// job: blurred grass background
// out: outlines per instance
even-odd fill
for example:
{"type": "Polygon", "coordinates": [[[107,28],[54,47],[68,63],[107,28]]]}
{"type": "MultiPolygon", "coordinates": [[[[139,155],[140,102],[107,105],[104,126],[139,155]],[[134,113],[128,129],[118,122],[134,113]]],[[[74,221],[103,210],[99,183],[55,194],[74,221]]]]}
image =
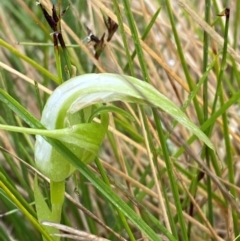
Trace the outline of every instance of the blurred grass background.
{"type": "MultiPolygon", "coordinates": [[[[130,7],[126,7],[126,1],[118,1],[124,27],[120,25],[111,42],[107,43],[99,60],[94,59],[94,49],[86,43],[87,32],[86,25],[99,39],[106,30],[103,20],[103,15],[108,16],[117,21],[114,1],[72,1],[62,0],[62,10],[70,6],[62,19],[62,31],[65,41],[69,45],[68,52],[72,63],[75,67],[77,75],[91,72],[96,64],[96,72],[115,72],[133,75],[145,81],[146,75],[141,64],[145,63],[151,84],[181,108],[197,87],[197,83],[202,83],[196,97],[184,109],[189,118],[198,126],[202,126],[211,116],[215,95],[220,96],[213,114],[220,110],[224,103],[230,103],[223,111],[223,116],[217,115],[211,119],[212,131],[204,130],[216,147],[216,153],[209,150],[198,140],[187,147],[187,140],[192,136],[186,129],[179,125],[172,127],[173,120],[166,114],[159,112],[164,129],[168,151],[180,199],[189,240],[235,240],[239,233],[239,138],[239,64],[240,60],[238,52],[240,1],[130,1],[130,7]],[[229,195],[224,195],[216,185],[211,176],[195,161],[200,158],[205,163],[215,179],[219,180],[229,195]],[[230,7],[230,16],[229,29],[225,38],[226,18],[218,16],[226,7],[230,7]],[[228,41],[229,51],[226,60],[226,65],[221,66],[224,51],[222,43],[228,41]],[[133,63],[129,59],[128,53],[133,54],[135,47],[139,55],[138,48],[142,49],[144,54],[143,58],[132,57],[133,63]],[[136,43],[131,24],[135,24],[139,34],[144,40],[136,43]],[[127,16],[128,11],[132,12],[135,21],[129,23],[127,16]],[[208,76],[203,84],[200,80],[206,72],[208,76]],[[206,68],[214,60],[210,70],[206,68]],[[216,91],[219,83],[221,91],[216,91]],[[210,22],[206,27],[205,21],[210,22]],[[219,76],[222,68],[223,74],[219,76]]],[[[99,154],[100,159],[109,177],[114,190],[159,236],[159,240],[185,240],[180,227],[168,174],[165,163],[165,155],[157,133],[158,127],[150,108],[145,108],[147,120],[145,128],[149,131],[152,143],[151,155],[147,152],[146,143],[139,119],[137,107],[133,104],[115,103],[135,116],[137,121],[132,122],[119,115],[112,115],[109,131],[99,154]],[[160,231],[158,226],[148,217],[149,212],[172,233],[174,238],[168,238],[160,231]],[[152,154],[156,160],[157,181],[153,177],[149,161],[152,154]],[[162,198],[156,190],[156,181],[160,183],[162,198]],[[165,210],[169,218],[170,225],[163,214],[165,210]],[[161,198],[167,201],[162,203],[161,198]]],[[[45,103],[51,91],[57,86],[53,78],[26,61],[13,50],[18,51],[49,71],[52,75],[57,76],[51,31],[40,8],[35,1],[28,0],[3,1],[0,4],[0,86],[32,113],[35,117],[40,118],[42,109],[34,85],[34,80],[49,90],[46,90],[39,85],[41,103],[45,103]],[[8,43],[12,48],[7,48],[3,42],[8,43]]],[[[81,175],[76,173],[75,179],[70,177],[66,182],[68,197],[65,203],[62,218],[62,224],[111,240],[129,239],[114,208],[106,198],[81,175]],[[86,210],[93,213],[97,219],[90,217],[86,210]]],[[[0,171],[28,203],[34,206],[33,187],[34,172],[17,158],[35,167],[33,154],[34,144],[34,136],[0,131],[0,144],[2,148],[0,171]]],[[[0,208],[0,240],[40,240],[41,236],[1,189],[0,208]]],[[[0,113],[1,124],[20,126],[25,125],[1,102],[0,113]]],[[[147,240],[137,227],[129,224],[136,240],[147,240]]],[[[53,2],[57,7],[58,1],[40,1],[49,13],[53,2]]],[[[42,190],[48,201],[48,182],[41,180],[42,190]]],[[[67,81],[67,75],[63,70],[63,78],[67,81]]],[[[92,164],[92,169],[98,173],[96,166],[92,164]]]]}

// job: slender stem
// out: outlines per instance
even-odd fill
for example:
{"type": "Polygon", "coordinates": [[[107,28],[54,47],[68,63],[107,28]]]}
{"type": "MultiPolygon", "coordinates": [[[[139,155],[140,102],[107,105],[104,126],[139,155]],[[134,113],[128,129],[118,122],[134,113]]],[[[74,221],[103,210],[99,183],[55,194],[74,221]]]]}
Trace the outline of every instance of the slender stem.
{"type": "MultiPolygon", "coordinates": [[[[141,38],[141,40],[145,40],[153,26],[160,12],[161,8],[158,8],[158,9],[152,18],[150,22],[146,28],[141,38]]],[[[131,60],[135,60],[134,59],[136,55],[136,49],[135,49],[132,54],[131,56],[131,60]]],[[[129,63],[127,63],[123,69],[124,73],[125,72],[129,69],[129,63]]]]}
{"type": "MultiPolygon", "coordinates": [[[[222,114],[223,126],[223,130],[225,143],[226,155],[227,160],[226,161],[228,169],[228,174],[229,182],[234,185],[235,181],[234,164],[233,160],[231,143],[230,138],[228,126],[227,110],[222,114]]],[[[235,211],[233,209],[232,211],[232,215],[234,226],[235,235],[238,235],[239,233],[238,218],[235,211]]],[[[223,89],[221,85],[220,90],[220,100],[222,106],[224,104],[224,100],[223,89]]],[[[233,197],[236,198],[236,191],[234,187],[232,185],[230,188],[230,192],[233,197]]]]}
{"type": "MultiPolygon", "coordinates": [[[[236,1],[235,4],[236,4],[235,9],[234,24],[234,28],[233,49],[237,50],[237,45],[239,41],[238,34],[238,24],[240,16],[240,1],[236,1]]],[[[231,70],[230,82],[233,84],[234,80],[236,80],[238,84],[238,88],[240,85],[240,78],[236,76],[239,75],[236,65],[236,63],[234,59],[232,57],[231,60],[233,68],[231,70]]]]}
{"type": "MultiPolygon", "coordinates": [[[[61,219],[62,209],[64,201],[65,185],[65,181],[59,182],[55,182],[51,180],[50,181],[50,190],[51,204],[52,208],[50,220],[49,221],[56,223],[60,223],[61,219]]],[[[59,237],[55,237],[55,240],[58,241],[59,239],[59,237]]],[[[58,230],[57,231],[58,233],[58,230]]]]}
{"type": "MultiPolygon", "coordinates": [[[[207,182],[208,202],[208,219],[211,225],[213,225],[213,219],[214,215],[213,214],[212,195],[211,179],[208,175],[207,178],[207,182]]],[[[203,71],[204,73],[207,69],[208,61],[209,38],[209,36],[205,30],[204,33],[204,41],[203,60],[203,71]]],[[[203,90],[203,100],[204,104],[203,108],[204,116],[204,120],[205,122],[208,118],[208,80],[207,77],[205,83],[204,81],[203,90]]],[[[205,0],[205,21],[210,24],[210,16],[211,4],[211,0],[205,0]]],[[[210,167],[210,151],[209,149],[205,144],[202,156],[206,155],[205,156],[208,167],[210,167]]]]}
{"type": "MultiPolygon", "coordinates": [[[[168,12],[169,18],[170,20],[173,33],[178,52],[181,62],[186,79],[187,80],[190,91],[193,91],[194,87],[193,81],[190,75],[188,66],[185,59],[182,47],[180,42],[173,15],[171,5],[170,0],[166,0],[165,2],[168,12]]],[[[194,98],[193,101],[198,118],[201,124],[203,121],[203,117],[202,112],[200,108],[199,104],[196,98],[194,98]]]]}
{"type": "MultiPolygon", "coordinates": [[[[203,71],[204,73],[207,69],[208,63],[208,55],[209,41],[209,37],[206,31],[204,31],[204,38],[203,55],[203,71]]],[[[208,85],[207,76],[203,86],[203,92],[204,110],[204,121],[207,120],[208,116],[208,85]]],[[[211,0],[205,0],[205,21],[208,23],[210,23],[210,12],[211,0]]]]}
{"type": "Polygon", "coordinates": [[[61,219],[62,207],[64,201],[65,185],[65,181],[59,182],[50,181],[50,192],[51,196],[52,214],[52,219],[55,222],[59,223],[61,219]]]}
{"type": "MultiPolygon", "coordinates": [[[[217,85],[216,92],[213,103],[212,110],[212,114],[215,112],[217,104],[217,102],[223,77],[227,61],[227,52],[228,38],[229,20],[229,14],[228,17],[226,15],[226,20],[224,36],[223,54],[222,59],[220,70],[218,76],[218,80],[217,85]]],[[[209,128],[208,132],[208,136],[210,136],[214,125],[214,122],[209,128]]],[[[226,11],[229,11],[228,14],[230,13],[230,9],[227,8],[226,11]]]]}
{"type": "MultiPolygon", "coordinates": [[[[223,89],[222,84],[223,74],[225,70],[227,61],[227,55],[228,35],[229,22],[230,14],[230,9],[226,7],[225,12],[226,22],[225,27],[224,40],[223,53],[223,57],[222,61],[218,78],[218,86],[217,91],[215,97],[216,100],[219,95],[220,99],[221,105],[224,105],[223,89]]],[[[222,115],[223,124],[224,136],[225,144],[226,148],[226,152],[229,177],[229,182],[234,185],[235,181],[234,180],[235,176],[234,171],[234,166],[232,154],[231,149],[231,145],[228,126],[227,111],[227,109],[222,115]]],[[[238,235],[239,233],[238,221],[237,218],[236,213],[233,209],[232,213],[235,235],[238,235]]],[[[232,197],[236,198],[236,192],[235,188],[231,187],[230,189],[232,197]]]]}
{"type": "MultiPolygon", "coordinates": [[[[165,139],[162,129],[160,119],[156,112],[154,110],[153,114],[156,125],[156,129],[158,133],[158,134],[162,147],[163,157],[165,161],[166,159],[170,167],[171,165],[171,170],[168,170],[168,166],[167,168],[168,176],[171,184],[171,188],[173,188],[172,185],[173,182],[175,182],[175,180],[171,180],[172,176],[173,177],[170,172],[172,171],[172,165],[170,161],[169,154],[165,141],[162,141],[165,139]]],[[[167,194],[165,188],[163,188],[163,191],[165,199],[165,203],[167,211],[168,216],[167,221],[165,217],[165,219],[166,225],[168,220],[169,224],[170,223],[172,235],[173,234],[175,238],[176,237],[178,236],[177,233],[176,226],[174,220],[173,215],[170,208],[170,202],[167,194]]],[[[149,143],[152,145],[153,145],[152,141],[151,134],[149,131],[148,134],[149,143]]],[[[158,166],[157,156],[155,153],[154,159],[156,167],[159,169],[158,166]]],[[[172,191],[174,195],[174,198],[175,202],[178,197],[175,195],[174,191],[176,191],[177,187],[175,187],[172,191]]],[[[178,207],[180,206],[176,205],[177,210],[177,214],[180,210],[181,214],[182,212],[181,208],[179,211],[178,207]]],[[[154,150],[153,147],[151,147],[153,153],[154,150]]],[[[165,210],[162,210],[162,211],[164,215],[165,210]]]]}
{"type": "MultiPolygon", "coordinates": [[[[161,118],[154,113],[154,118],[157,126],[156,126],[160,140],[164,157],[165,157],[166,169],[167,169],[168,177],[170,182],[174,200],[176,207],[177,216],[180,224],[181,230],[183,236],[183,240],[188,240],[187,232],[183,215],[182,210],[181,203],[177,186],[175,176],[173,172],[173,167],[171,161],[169,157],[168,149],[166,143],[166,139],[165,141],[163,130],[160,121],[156,121],[161,118]]],[[[177,232],[174,229],[173,228],[173,233],[177,232]]]]}
{"type": "MultiPolygon", "coordinates": [[[[141,69],[143,76],[144,81],[148,82],[149,83],[150,81],[147,66],[143,52],[139,39],[137,28],[135,24],[135,23],[131,9],[129,0],[123,0],[123,3],[127,19],[128,19],[129,26],[131,30],[132,36],[132,37],[137,54],[141,68],[141,69]]],[[[130,58],[131,60],[131,55],[130,58]]]]}

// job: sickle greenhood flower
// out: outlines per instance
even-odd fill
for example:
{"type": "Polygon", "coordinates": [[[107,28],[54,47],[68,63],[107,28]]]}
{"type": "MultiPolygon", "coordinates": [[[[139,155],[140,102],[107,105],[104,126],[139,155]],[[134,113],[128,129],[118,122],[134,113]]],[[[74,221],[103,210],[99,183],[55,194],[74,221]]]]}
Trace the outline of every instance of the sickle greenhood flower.
{"type": "MultiPolygon", "coordinates": [[[[107,130],[108,123],[106,115],[102,115],[101,123],[86,123],[94,105],[104,103],[116,101],[133,102],[137,104],[149,105],[153,107],[162,109],[197,136],[201,140],[213,150],[213,145],[206,135],[194,124],[186,116],[173,102],[163,95],[151,85],[147,83],[132,77],[105,73],[103,74],[88,74],[75,77],[64,83],[55,90],[50,97],[43,111],[41,122],[48,130],[59,130],[59,135],[53,137],[60,140],[78,156],[83,161],[87,164],[94,160],[107,130]]],[[[38,167],[46,176],[55,181],[61,181],[68,177],[75,169],[67,160],[63,157],[46,141],[41,136],[37,136],[35,151],[35,159],[38,167]]]]}

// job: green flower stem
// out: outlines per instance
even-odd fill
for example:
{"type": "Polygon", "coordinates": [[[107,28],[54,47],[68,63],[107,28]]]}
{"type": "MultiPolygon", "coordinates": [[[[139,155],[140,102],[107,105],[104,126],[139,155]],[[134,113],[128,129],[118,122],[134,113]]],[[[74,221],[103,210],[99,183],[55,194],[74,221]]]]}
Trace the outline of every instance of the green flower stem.
{"type": "Polygon", "coordinates": [[[59,182],[50,181],[50,191],[52,210],[52,216],[50,221],[58,223],[60,223],[61,219],[62,208],[64,200],[65,186],[65,181],[59,182]]]}

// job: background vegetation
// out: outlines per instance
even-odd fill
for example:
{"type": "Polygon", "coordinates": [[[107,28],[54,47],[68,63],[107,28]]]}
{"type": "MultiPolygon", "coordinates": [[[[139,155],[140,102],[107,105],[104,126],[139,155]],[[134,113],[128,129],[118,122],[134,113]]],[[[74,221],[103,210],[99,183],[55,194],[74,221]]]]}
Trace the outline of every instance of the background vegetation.
{"type": "MultiPolygon", "coordinates": [[[[131,75],[148,82],[182,109],[193,123],[194,123],[212,140],[215,150],[208,148],[189,131],[164,112],[146,106],[142,108],[135,104],[117,102],[113,104],[127,111],[134,117],[134,121],[118,113],[110,115],[109,129],[99,153],[99,159],[87,167],[66,180],[66,192],[61,224],[84,231],[75,235],[92,241],[90,234],[110,240],[237,240],[239,233],[239,148],[240,138],[239,134],[240,58],[238,51],[240,1],[183,1],[179,0],[153,1],[105,1],[93,0],[89,1],[73,0],[54,1],[42,0],[41,4],[51,13],[52,3],[65,9],[69,6],[61,22],[63,36],[68,48],[68,54],[77,75],[94,72],[107,72],[131,75]],[[95,49],[87,40],[88,33],[86,25],[99,40],[106,29],[102,16],[108,16],[120,25],[118,30],[104,48],[98,61],[94,57],[95,49]],[[110,189],[126,203],[126,207],[122,206],[115,197],[109,198],[110,189]],[[139,218],[126,222],[130,217],[128,211],[129,206],[139,218]],[[109,187],[104,191],[99,180],[94,176],[100,176],[109,187]],[[87,180],[87,173],[93,174],[93,179],[87,180]],[[226,7],[230,8],[230,19],[227,15],[226,7]]],[[[0,87],[16,100],[34,116],[40,119],[42,109],[51,92],[57,87],[59,78],[52,41],[53,35],[40,7],[32,0],[6,0],[0,2],[0,87]]],[[[35,136],[1,130],[0,135],[1,157],[0,174],[0,240],[41,240],[41,235],[35,224],[36,218],[33,182],[35,172],[34,153],[35,136]]],[[[9,108],[8,102],[0,102],[0,124],[23,127],[29,126],[9,108]]],[[[39,184],[46,201],[50,206],[49,195],[49,182],[45,177],[39,177],[39,184]]],[[[63,81],[69,79],[65,64],[64,52],[60,51],[63,81]]],[[[64,227],[64,231],[70,233],[74,232],[64,227]]],[[[61,240],[71,240],[66,237],[61,240]]]]}

